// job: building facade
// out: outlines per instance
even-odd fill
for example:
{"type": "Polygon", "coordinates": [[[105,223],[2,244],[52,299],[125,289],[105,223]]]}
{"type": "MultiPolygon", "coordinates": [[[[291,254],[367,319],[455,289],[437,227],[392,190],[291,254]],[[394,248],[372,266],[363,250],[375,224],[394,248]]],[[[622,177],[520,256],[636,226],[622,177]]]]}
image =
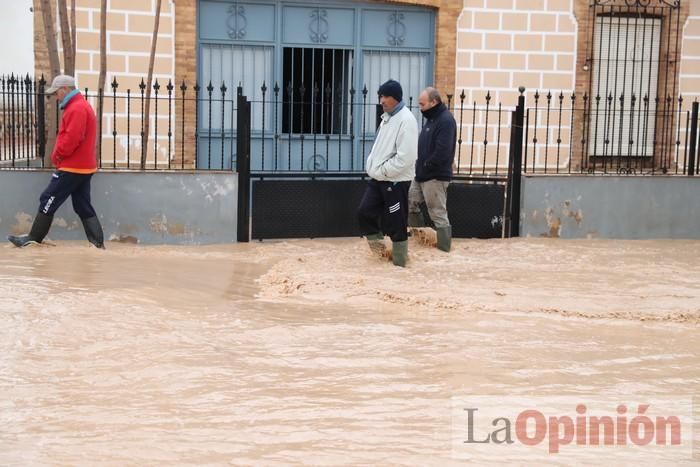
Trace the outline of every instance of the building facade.
{"type": "MultiPolygon", "coordinates": [[[[490,167],[505,163],[496,154],[507,150],[508,117],[498,127],[475,109],[488,105],[515,106],[521,85],[525,90],[530,128],[536,134],[532,152],[535,166],[547,151],[542,141],[552,142],[563,155],[556,163],[567,168],[620,155],[664,166],[674,164],[673,143],[683,139],[685,130],[680,124],[690,103],[700,95],[700,3],[687,0],[445,0],[331,2],[271,0],[250,3],[212,0],[163,0],[153,76],[159,80],[160,112],[151,118],[172,135],[153,133],[156,145],[147,149],[149,157],[164,161],[181,156],[175,148],[181,148],[189,167],[203,164],[203,154],[223,154],[221,168],[229,168],[232,162],[235,111],[233,97],[239,84],[252,102],[254,150],[273,156],[262,161],[279,168],[294,160],[300,170],[314,167],[317,153],[325,157],[350,144],[349,156],[337,161],[336,169],[357,168],[372,141],[376,86],[386,78],[400,79],[413,103],[421,87],[433,84],[447,95],[461,123],[460,146],[471,154],[471,162],[490,167]],[[305,134],[329,135],[327,151],[310,151],[314,162],[296,155],[303,147],[305,134]],[[167,82],[173,83],[173,103],[167,103],[167,82]],[[194,83],[199,83],[200,106],[194,101],[194,83]],[[212,82],[214,99],[207,101],[207,85],[212,82]],[[186,84],[183,99],[178,100],[181,84],[186,84]],[[227,87],[221,100],[222,83],[227,87]]],[[[140,95],[139,85],[147,72],[156,0],[107,0],[107,82],[119,85],[105,90],[105,96],[140,95]]],[[[99,28],[100,0],[77,0],[77,79],[81,88],[96,89],[99,66],[99,28]]],[[[126,128],[138,128],[141,114],[125,107],[125,98],[107,102],[103,125],[103,152],[123,162],[130,152],[139,153],[141,138],[126,128]]],[[[48,63],[39,2],[35,2],[35,72],[47,74],[48,63]]]]}

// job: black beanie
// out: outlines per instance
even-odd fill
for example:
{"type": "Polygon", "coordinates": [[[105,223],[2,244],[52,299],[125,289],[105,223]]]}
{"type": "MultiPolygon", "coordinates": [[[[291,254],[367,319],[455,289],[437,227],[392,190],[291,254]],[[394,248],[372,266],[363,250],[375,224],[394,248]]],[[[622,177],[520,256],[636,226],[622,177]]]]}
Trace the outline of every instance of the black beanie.
{"type": "Polygon", "coordinates": [[[392,97],[400,102],[402,100],[403,92],[400,83],[394,80],[388,80],[379,87],[378,94],[380,96],[392,97]]]}

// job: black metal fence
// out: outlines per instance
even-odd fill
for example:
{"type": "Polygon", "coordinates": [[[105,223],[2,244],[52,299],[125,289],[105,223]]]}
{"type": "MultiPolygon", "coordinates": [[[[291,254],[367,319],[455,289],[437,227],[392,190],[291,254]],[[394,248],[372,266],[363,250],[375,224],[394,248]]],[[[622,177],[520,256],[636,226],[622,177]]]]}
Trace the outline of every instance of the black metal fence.
{"type": "Polygon", "coordinates": [[[698,124],[697,115],[692,113],[692,109],[698,102],[688,105],[683,97],[665,99],[666,106],[658,96],[652,99],[645,95],[640,100],[635,96],[595,96],[591,99],[587,94],[580,96],[548,93],[543,95],[536,91],[526,111],[523,170],[527,173],[559,174],[566,173],[633,175],[694,175],[696,152],[693,145],[698,141],[692,135],[698,124]]]}
{"type": "Polygon", "coordinates": [[[12,74],[8,76],[0,76],[0,166],[22,166],[31,167],[35,158],[40,157],[38,143],[39,139],[39,130],[37,124],[43,120],[42,116],[38,114],[38,82],[27,75],[23,76],[12,74]]]}
{"type": "MultiPolygon", "coordinates": [[[[100,168],[145,170],[164,169],[235,170],[238,150],[238,98],[247,90],[250,107],[250,171],[258,175],[292,176],[299,174],[361,175],[373,143],[381,112],[375,93],[368,89],[322,89],[261,84],[255,87],[189,84],[155,81],[148,98],[144,79],[133,88],[113,80],[105,92],[82,91],[94,108],[103,108],[96,151],[100,168]],[[146,107],[151,110],[146,121],[146,107]]],[[[461,178],[505,181],[514,145],[522,146],[522,170],[529,174],[566,174],[693,175],[697,173],[697,103],[690,104],[682,97],[661,99],[644,96],[584,96],[534,92],[525,95],[523,137],[513,140],[515,102],[496,102],[490,92],[444,96],[458,123],[455,176],[461,178]]],[[[59,114],[55,107],[47,107],[46,81],[13,75],[0,77],[0,168],[43,168],[46,156],[50,120],[57,125],[59,114]]],[[[422,127],[423,121],[415,96],[406,96],[406,103],[422,127]]]]}
{"type": "Polygon", "coordinates": [[[514,113],[517,102],[505,104],[501,102],[496,103],[489,92],[480,100],[469,100],[467,95],[463,89],[456,99],[449,95],[447,105],[452,111],[458,126],[454,171],[456,177],[481,177],[487,179],[499,179],[508,176],[509,158],[512,142],[511,138],[514,121],[514,113]]]}
{"type": "MultiPolygon", "coordinates": [[[[98,134],[103,136],[97,140],[98,167],[102,168],[121,169],[187,169],[196,168],[188,144],[188,131],[193,133],[189,138],[194,141],[197,136],[198,119],[194,118],[194,126],[188,121],[187,112],[198,105],[203,100],[218,100],[232,108],[234,100],[225,98],[227,89],[222,89],[220,98],[213,98],[213,89],[202,89],[197,84],[190,89],[184,82],[177,86],[170,81],[165,85],[155,79],[150,96],[147,98],[147,86],[143,78],[135,90],[122,86],[114,79],[106,92],[91,92],[86,88],[82,94],[97,109],[102,106],[103,118],[98,121],[98,134]],[[201,98],[202,91],[209,94],[201,98]]],[[[210,154],[210,163],[197,168],[207,170],[213,167],[210,154]]],[[[223,152],[220,156],[222,161],[226,158],[223,152]]]]}
{"type": "MultiPolygon", "coordinates": [[[[203,170],[230,169],[234,156],[231,146],[214,153],[212,143],[218,139],[231,138],[236,134],[235,119],[230,117],[235,114],[236,93],[242,88],[229,90],[224,83],[217,88],[210,84],[204,87],[197,84],[190,86],[183,82],[177,86],[170,81],[166,85],[155,80],[151,90],[151,95],[147,97],[147,86],[143,78],[135,89],[128,88],[113,80],[108,89],[95,92],[85,88],[82,93],[96,111],[102,107],[102,119],[98,119],[98,136],[96,150],[97,163],[100,168],[149,170],[162,169],[195,169],[203,170]],[[221,110],[216,115],[211,110],[216,107],[221,110]],[[206,106],[209,111],[206,115],[201,110],[206,106]]],[[[60,116],[57,105],[50,106],[45,91],[49,85],[43,77],[38,80],[14,75],[0,76],[0,168],[45,168],[50,142],[49,127],[58,130],[60,116]]]]}

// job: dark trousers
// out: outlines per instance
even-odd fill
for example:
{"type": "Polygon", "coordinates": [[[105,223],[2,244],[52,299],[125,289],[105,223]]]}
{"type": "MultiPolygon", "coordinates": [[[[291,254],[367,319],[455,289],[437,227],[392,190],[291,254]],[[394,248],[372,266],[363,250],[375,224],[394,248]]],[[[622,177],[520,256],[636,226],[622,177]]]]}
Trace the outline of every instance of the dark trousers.
{"type": "Polygon", "coordinates": [[[77,174],[69,172],[57,171],[52,174],[51,181],[40,197],[39,211],[49,216],[53,215],[60,206],[71,196],[74,211],[82,220],[96,216],[95,210],[91,204],[90,187],[90,182],[93,174],[77,174]]]}
{"type": "Polygon", "coordinates": [[[411,181],[397,182],[377,181],[371,178],[368,182],[357,212],[361,232],[363,236],[375,234],[382,232],[396,242],[407,240],[408,193],[411,181]]]}

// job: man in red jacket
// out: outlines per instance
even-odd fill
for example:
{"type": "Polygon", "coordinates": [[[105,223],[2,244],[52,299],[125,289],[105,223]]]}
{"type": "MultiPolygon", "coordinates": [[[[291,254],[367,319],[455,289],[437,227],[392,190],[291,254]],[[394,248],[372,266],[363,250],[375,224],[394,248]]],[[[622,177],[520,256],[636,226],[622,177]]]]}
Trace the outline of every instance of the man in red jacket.
{"type": "Polygon", "coordinates": [[[8,240],[18,247],[23,247],[30,244],[41,243],[49,231],[55,211],[71,196],[74,210],[83,223],[87,238],[95,247],[104,248],[104,240],[103,231],[90,199],[90,180],[97,169],[95,153],[96,129],[96,118],[93,109],[76,88],[74,78],[66,75],[60,75],[55,77],[50,88],[46,90],[46,95],[54,95],[63,113],[59,131],[51,158],[56,169],[48,186],[41,195],[39,209],[29,234],[18,236],[9,236],[8,240]]]}

